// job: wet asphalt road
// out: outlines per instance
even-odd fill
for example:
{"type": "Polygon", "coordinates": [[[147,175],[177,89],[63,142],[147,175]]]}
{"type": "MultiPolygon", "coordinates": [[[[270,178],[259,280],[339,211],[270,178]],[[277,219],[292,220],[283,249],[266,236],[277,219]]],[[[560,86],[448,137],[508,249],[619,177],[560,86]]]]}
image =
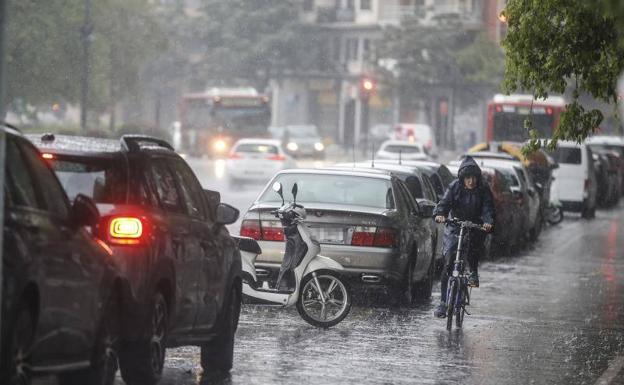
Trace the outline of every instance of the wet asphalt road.
{"type": "MultiPolygon", "coordinates": [[[[303,322],[294,309],[286,310],[249,304],[243,307],[236,342],[234,367],[229,377],[224,379],[201,378],[198,348],[188,347],[169,350],[162,385],[221,384],[580,384],[594,384],[606,380],[613,384],[624,384],[624,370],[619,370],[624,362],[624,205],[617,208],[607,211],[599,211],[595,220],[588,221],[570,213],[560,225],[547,228],[537,243],[509,258],[485,262],[481,268],[481,287],[472,291],[472,305],[462,330],[445,331],[445,321],[432,318],[433,307],[439,299],[439,285],[430,303],[411,308],[388,307],[384,299],[361,300],[342,323],[329,330],[317,329],[303,322]]],[[[222,200],[233,204],[244,212],[263,186],[250,186],[238,191],[228,191],[226,182],[213,177],[205,164],[191,163],[201,177],[203,186],[222,190],[222,200]]]]}

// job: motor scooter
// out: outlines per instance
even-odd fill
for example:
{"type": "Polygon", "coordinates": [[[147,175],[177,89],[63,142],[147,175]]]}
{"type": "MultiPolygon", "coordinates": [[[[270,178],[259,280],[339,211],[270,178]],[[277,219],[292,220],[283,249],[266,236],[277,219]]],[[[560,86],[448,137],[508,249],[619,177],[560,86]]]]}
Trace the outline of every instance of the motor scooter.
{"type": "Polygon", "coordinates": [[[295,305],[301,317],[307,322],[314,326],[326,328],[336,325],[346,317],[351,308],[351,295],[347,284],[339,272],[344,270],[342,265],[332,259],[320,255],[320,244],[311,234],[309,227],[305,224],[306,212],[303,206],[296,203],[297,187],[296,183],[292,187],[293,203],[284,203],[281,183],[277,182],[271,187],[282,197],[282,207],[271,212],[280,220],[283,227],[286,243],[285,253],[277,280],[271,286],[268,280],[258,280],[254,263],[261,250],[257,242],[252,238],[238,237],[243,269],[243,294],[267,304],[288,307],[295,305]]]}
{"type": "Polygon", "coordinates": [[[554,225],[560,223],[564,218],[562,203],[559,199],[558,188],[556,184],[552,182],[550,193],[550,199],[546,214],[546,219],[550,225],[554,225]]]}

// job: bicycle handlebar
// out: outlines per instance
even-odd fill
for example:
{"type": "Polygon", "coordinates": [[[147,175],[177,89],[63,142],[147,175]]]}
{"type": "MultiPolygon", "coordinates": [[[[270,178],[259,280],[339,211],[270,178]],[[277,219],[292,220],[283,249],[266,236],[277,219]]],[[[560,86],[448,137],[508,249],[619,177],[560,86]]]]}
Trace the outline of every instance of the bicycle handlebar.
{"type": "Polygon", "coordinates": [[[458,218],[452,218],[444,220],[447,223],[452,223],[458,225],[462,227],[467,228],[477,229],[481,231],[487,232],[488,231],[483,228],[483,225],[477,224],[470,221],[462,221],[458,218]]]}

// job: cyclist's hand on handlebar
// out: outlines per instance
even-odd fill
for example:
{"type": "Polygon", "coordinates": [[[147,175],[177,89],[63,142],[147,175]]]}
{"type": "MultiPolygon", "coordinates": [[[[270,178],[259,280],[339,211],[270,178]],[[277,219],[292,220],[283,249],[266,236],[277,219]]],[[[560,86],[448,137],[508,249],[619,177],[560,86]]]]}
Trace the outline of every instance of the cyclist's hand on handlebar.
{"type": "Polygon", "coordinates": [[[436,216],[435,216],[434,220],[438,223],[443,223],[447,220],[446,219],[444,216],[440,215],[436,216]]]}
{"type": "Polygon", "coordinates": [[[492,230],[493,226],[493,225],[489,223],[487,223],[483,224],[483,228],[486,232],[490,232],[492,230]]]}

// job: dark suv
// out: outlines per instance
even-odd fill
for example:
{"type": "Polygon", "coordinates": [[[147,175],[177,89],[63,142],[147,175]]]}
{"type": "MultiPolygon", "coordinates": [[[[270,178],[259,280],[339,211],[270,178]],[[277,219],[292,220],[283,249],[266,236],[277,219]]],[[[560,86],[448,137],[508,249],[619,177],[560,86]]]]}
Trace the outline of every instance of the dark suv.
{"type": "Polygon", "coordinates": [[[0,374],[0,384],[29,384],[33,374],[59,374],[61,384],[112,384],[117,368],[118,317],[124,296],[123,289],[127,283],[113,263],[111,249],[94,236],[92,229],[99,219],[97,208],[91,199],[79,194],[71,205],[57,178],[43,160],[39,151],[16,130],[5,126],[0,126],[6,138],[4,197],[2,303],[2,336],[0,374]]]}
{"type": "Polygon", "coordinates": [[[237,246],[224,225],[235,222],[239,211],[221,202],[218,193],[202,189],[192,170],[167,142],[147,136],[124,136],[119,140],[49,135],[30,137],[43,152],[71,199],[81,193],[93,198],[103,216],[96,231],[112,250],[115,261],[130,282],[130,290],[135,300],[123,322],[119,364],[123,379],[130,384],[152,384],[158,381],[162,372],[166,347],[196,345],[201,346],[201,363],[205,372],[230,371],[232,364],[234,337],[238,322],[241,294],[241,261],[237,246]]]}

